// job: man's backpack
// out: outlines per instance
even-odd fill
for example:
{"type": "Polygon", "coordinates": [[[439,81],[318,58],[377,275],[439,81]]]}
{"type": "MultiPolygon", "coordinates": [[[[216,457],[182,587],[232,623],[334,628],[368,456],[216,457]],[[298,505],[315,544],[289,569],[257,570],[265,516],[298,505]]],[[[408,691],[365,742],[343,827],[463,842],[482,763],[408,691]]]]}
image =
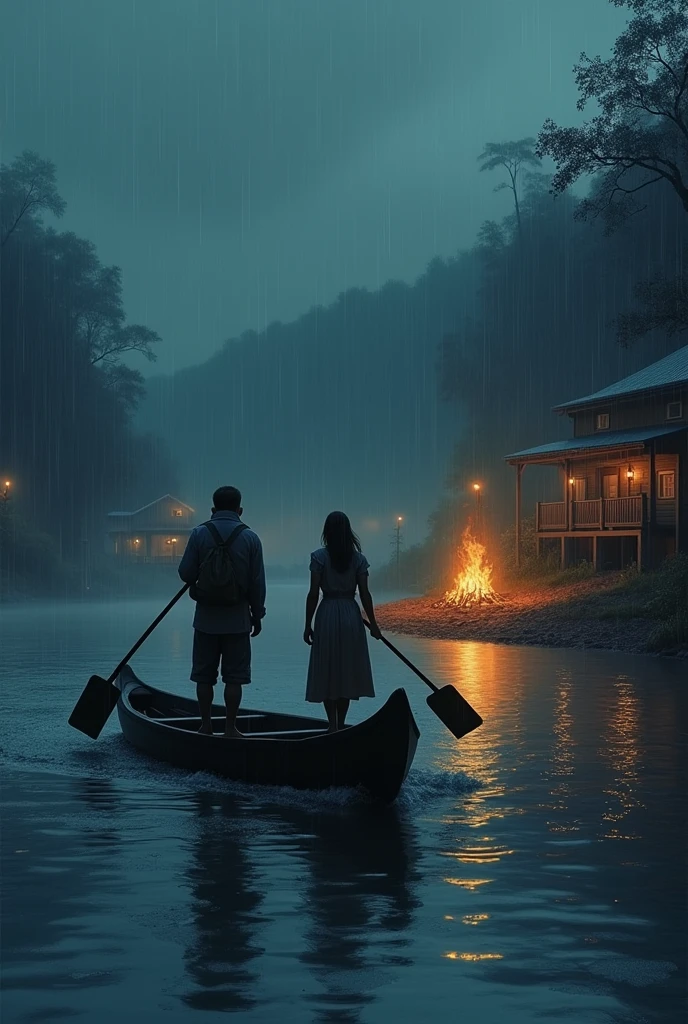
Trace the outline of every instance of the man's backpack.
{"type": "Polygon", "coordinates": [[[207,522],[203,524],[209,531],[215,542],[214,547],[200,565],[196,583],[190,587],[190,595],[198,604],[228,607],[238,604],[244,596],[239,586],[230,554],[230,549],[237,536],[249,527],[240,522],[225,540],[212,522],[207,522]]]}

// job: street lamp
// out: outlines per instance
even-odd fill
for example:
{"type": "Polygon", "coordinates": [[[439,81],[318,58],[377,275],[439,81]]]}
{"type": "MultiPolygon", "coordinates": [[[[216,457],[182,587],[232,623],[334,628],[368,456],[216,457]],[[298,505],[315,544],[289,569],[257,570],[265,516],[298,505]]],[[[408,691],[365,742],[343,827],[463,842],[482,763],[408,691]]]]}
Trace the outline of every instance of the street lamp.
{"type": "Polygon", "coordinates": [[[472,486],[476,500],[476,527],[478,535],[480,535],[482,531],[481,500],[481,484],[478,482],[474,482],[472,486]]]}
{"type": "Polygon", "coordinates": [[[3,489],[0,495],[4,501],[8,501],[10,497],[11,481],[7,479],[4,483],[3,489]]]}
{"type": "Polygon", "coordinates": [[[396,524],[394,534],[395,534],[394,538],[395,556],[397,575],[397,585],[399,585],[400,558],[401,540],[401,528],[403,520],[403,516],[399,515],[396,518],[396,524]]]}

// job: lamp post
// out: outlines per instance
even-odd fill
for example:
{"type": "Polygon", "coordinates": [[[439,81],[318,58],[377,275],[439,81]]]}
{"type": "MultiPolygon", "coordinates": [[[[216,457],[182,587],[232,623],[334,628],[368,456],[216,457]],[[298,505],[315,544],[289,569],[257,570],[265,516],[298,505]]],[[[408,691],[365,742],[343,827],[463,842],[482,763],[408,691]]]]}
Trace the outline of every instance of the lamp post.
{"type": "Polygon", "coordinates": [[[480,483],[474,482],[472,486],[476,501],[476,531],[479,536],[482,534],[482,511],[481,498],[482,488],[480,483]]]}
{"type": "Polygon", "coordinates": [[[402,538],[401,535],[401,529],[403,518],[400,514],[396,519],[393,542],[395,550],[395,555],[397,579],[397,587],[400,583],[400,555],[402,538]]]}
{"type": "Polygon", "coordinates": [[[3,488],[0,492],[0,496],[4,502],[9,500],[11,496],[10,492],[12,484],[10,480],[6,479],[3,483],[3,488]]]}

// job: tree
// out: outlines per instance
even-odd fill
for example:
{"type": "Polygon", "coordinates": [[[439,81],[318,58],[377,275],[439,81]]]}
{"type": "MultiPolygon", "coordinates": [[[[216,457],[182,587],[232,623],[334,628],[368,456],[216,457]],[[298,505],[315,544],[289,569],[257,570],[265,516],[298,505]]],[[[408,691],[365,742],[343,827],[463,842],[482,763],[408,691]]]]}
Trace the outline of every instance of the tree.
{"type": "Polygon", "coordinates": [[[27,534],[12,538],[12,563],[20,574],[35,575],[28,538],[42,531],[54,537],[56,557],[71,559],[80,551],[84,536],[97,537],[102,531],[102,516],[108,508],[145,502],[161,490],[176,490],[175,477],[166,452],[153,438],[143,438],[133,430],[131,413],[143,393],[143,377],[121,360],[133,351],[153,360],[158,336],[146,326],[126,324],[120,269],[102,265],[93,244],[70,233],[60,233],[39,223],[44,209],[60,215],[65,205],[56,190],[54,167],[33,154],[25,155],[0,169],[3,245],[0,272],[0,466],[16,483],[16,507],[27,534]]]}
{"type": "Polygon", "coordinates": [[[142,325],[129,325],[122,328],[117,328],[100,337],[97,345],[92,345],[89,351],[91,365],[97,367],[103,376],[104,386],[116,393],[131,410],[135,409],[145,394],[145,383],[141,373],[121,362],[120,355],[136,352],[142,355],[150,362],[155,361],[157,356],[152,346],[160,342],[161,338],[156,332],[142,325]]]}
{"type": "Polygon", "coordinates": [[[509,177],[509,182],[503,181],[493,188],[495,192],[505,189],[509,189],[513,192],[515,213],[518,233],[521,234],[521,216],[518,192],[518,176],[524,166],[538,167],[542,160],[534,153],[535,139],[530,137],[516,141],[500,143],[487,143],[483,151],[478,158],[481,163],[480,171],[493,170],[501,166],[505,169],[509,177]]]}
{"type": "Polygon", "coordinates": [[[0,245],[4,246],[22,222],[40,223],[40,213],[47,210],[59,219],[65,211],[66,204],[57,191],[55,166],[51,161],[41,159],[37,153],[25,149],[9,166],[5,165],[0,166],[0,245]]]}
{"type": "Polygon", "coordinates": [[[144,379],[140,372],[123,364],[120,357],[129,353],[138,353],[151,363],[157,358],[154,348],[161,340],[156,332],[143,325],[126,325],[122,294],[122,275],[119,266],[102,266],[94,244],[71,233],[46,231],[45,244],[54,261],[55,270],[59,280],[60,292],[69,308],[68,314],[76,337],[82,345],[89,365],[98,369],[104,386],[118,396],[128,408],[133,410],[145,393],[144,379]]]}
{"type": "Polygon", "coordinates": [[[616,320],[617,340],[624,347],[629,347],[652,331],[661,330],[671,337],[688,330],[688,281],[684,278],[666,279],[659,277],[651,280],[641,282],[634,287],[634,296],[639,304],[639,308],[620,315],[616,320]]]}
{"type": "Polygon", "coordinates": [[[603,214],[609,229],[639,208],[637,195],[649,186],[662,181],[670,185],[688,214],[688,8],[684,0],[609,0],[617,7],[628,7],[633,15],[614,45],[613,55],[607,60],[582,54],[574,72],[580,95],[577,106],[582,111],[591,100],[596,101],[601,112],[579,128],[561,128],[548,118],[539,134],[536,151],[540,157],[551,156],[557,168],[551,185],[554,193],[562,193],[585,175],[600,175],[590,195],[578,206],[578,217],[603,214]]]}

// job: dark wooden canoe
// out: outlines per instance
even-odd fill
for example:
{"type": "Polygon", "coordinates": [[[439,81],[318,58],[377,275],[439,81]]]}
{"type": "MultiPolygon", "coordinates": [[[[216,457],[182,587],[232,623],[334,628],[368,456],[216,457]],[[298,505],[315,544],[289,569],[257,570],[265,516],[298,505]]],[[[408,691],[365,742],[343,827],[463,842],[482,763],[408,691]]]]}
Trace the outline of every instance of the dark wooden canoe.
{"type": "Polygon", "coordinates": [[[320,719],[240,708],[237,724],[245,739],[224,738],[224,707],[213,705],[213,725],[217,733],[212,736],[199,734],[198,704],[195,700],[174,695],[145,685],[127,665],[118,678],[121,695],[117,706],[123,735],[133,746],[155,758],[194,771],[208,771],[245,783],[288,786],[300,789],[322,790],[332,787],[364,787],[375,800],[390,803],[396,798],[413,761],[419,734],[405,691],[401,688],[394,691],[382,708],[362,723],[349,726],[334,734],[326,734],[327,723],[320,719]]]}

